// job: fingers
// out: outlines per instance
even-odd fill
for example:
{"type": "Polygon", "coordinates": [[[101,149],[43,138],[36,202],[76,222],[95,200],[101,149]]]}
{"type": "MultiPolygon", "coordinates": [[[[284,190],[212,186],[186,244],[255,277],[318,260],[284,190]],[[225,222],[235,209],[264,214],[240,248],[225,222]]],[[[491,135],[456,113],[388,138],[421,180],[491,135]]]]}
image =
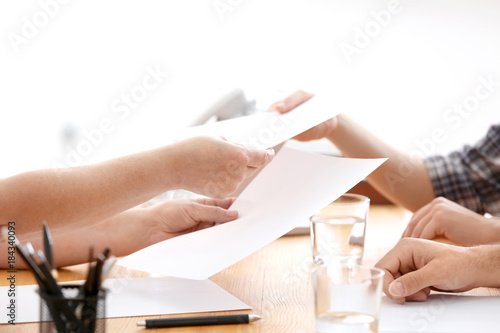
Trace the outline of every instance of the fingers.
{"type": "Polygon", "coordinates": [[[301,90],[298,90],[293,93],[282,100],[274,103],[269,107],[268,111],[277,111],[281,113],[286,113],[308,100],[314,96],[312,93],[301,90]]]}
{"type": "Polygon", "coordinates": [[[430,288],[424,288],[424,289],[419,291],[413,295],[406,297],[406,301],[415,302],[422,302],[427,300],[428,296],[430,293],[430,288]]]}
{"type": "Polygon", "coordinates": [[[427,215],[423,216],[416,224],[410,236],[408,237],[417,238],[421,238],[422,232],[425,228],[432,228],[431,222],[433,217],[431,213],[427,215]]]}
{"type": "Polygon", "coordinates": [[[404,232],[403,233],[402,238],[407,237],[411,237],[412,234],[414,229],[421,219],[425,216],[431,211],[433,202],[432,202],[428,204],[419,209],[418,211],[414,213],[407,226],[404,232]]]}
{"type": "MultiPolygon", "coordinates": [[[[230,210],[220,207],[216,205],[210,205],[195,203],[189,208],[189,214],[193,220],[197,221],[201,223],[210,223],[212,224],[223,223],[235,220],[238,216],[238,212],[230,210]]],[[[219,203],[224,206],[228,204],[228,201],[234,200],[232,198],[227,200],[214,200],[214,202],[219,203]]]]}
{"type": "Polygon", "coordinates": [[[229,209],[229,207],[233,204],[236,199],[236,198],[217,199],[209,198],[197,198],[192,201],[194,201],[203,205],[214,206],[219,207],[225,209],[229,209]]]}
{"type": "Polygon", "coordinates": [[[423,229],[420,234],[419,237],[419,238],[432,240],[436,238],[438,234],[440,234],[442,233],[438,230],[437,229],[438,227],[433,223],[428,223],[423,229]]]}
{"type": "MultiPolygon", "coordinates": [[[[382,269],[385,273],[383,279],[383,290],[386,295],[392,298],[394,298],[389,291],[389,287],[393,281],[401,276],[400,267],[400,261],[398,257],[397,249],[401,243],[399,243],[391,250],[380,260],[376,263],[375,267],[382,269]]],[[[396,299],[399,303],[403,304],[405,299],[396,299]]]]}
{"type": "Polygon", "coordinates": [[[274,158],[275,154],[275,153],[273,149],[261,150],[249,148],[246,149],[246,154],[248,158],[248,160],[247,167],[254,168],[258,168],[266,165],[274,158]]]}
{"type": "Polygon", "coordinates": [[[426,289],[433,285],[432,276],[433,278],[433,272],[429,270],[428,266],[421,267],[421,269],[407,273],[395,280],[390,284],[388,289],[391,296],[396,299],[401,300],[401,299],[406,300],[407,298],[420,301],[425,301],[427,298],[426,289]]]}
{"type": "Polygon", "coordinates": [[[426,273],[425,269],[421,272],[415,265],[415,260],[424,265],[427,258],[415,254],[414,248],[426,246],[425,241],[406,238],[398,242],[395,247],[388,252],[375,266],[385,271],[383,287],[384,293],[399,303],[404,304],[406,300],[422,301],[426,300],[430,285],[425,285],[426,281],[423,279],[419,279],[419,274],[426,273]]]}

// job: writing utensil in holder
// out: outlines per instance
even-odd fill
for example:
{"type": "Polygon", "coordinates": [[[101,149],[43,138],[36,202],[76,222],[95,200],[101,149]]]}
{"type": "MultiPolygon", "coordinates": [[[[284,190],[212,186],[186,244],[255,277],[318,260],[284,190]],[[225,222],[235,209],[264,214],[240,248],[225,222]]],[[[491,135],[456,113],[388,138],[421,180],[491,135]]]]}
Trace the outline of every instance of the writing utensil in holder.
{"type": "Polygon", "coordinates": [[[89,295],[91,290],[91,285],[92,287],[95,271],[95,266],[93,262],[93,254],[94,250],[92,246],[91,246],[89,250],[89,260],[87,278],[85,282],[82,286],[82,292],[85,296],[89,295]]]}
{"type": "Polygon", "coordinates": [[[91,294],[95,295],[96,294],[98,293],[101,285],[102,272],[103,266],[107,258],[102,254],[97,257],[97,259],[94,271],[94,277],[93,282],[91,286],[91,294]]]}
{"type": "Polygon", "coordinates": [[[247,324],[254,321],[261,319],[261,317],[256,315],[250,314],[246,314],[242,315],[236,315],[214,316],[189,317],[181,318],[148,319],[148,320],[137,322],[137,326],[143,326],[148,329],[151,328],[182,327],[189,326],[223,325],[232,324],[247,324]]]}
{"type": "MultiPolygon", "coordinates": [[[[38,251],[31,256],[45,279],[46,289],[44,292],[52,297],[64,297],[61,288],[57,283],[52,274],[51,269],[42,251],[38,251]]],[[[76,323],[77,319],[73,310],[67,303],[47,303],[47,306],[52,315],[52,318],[58,330],[61,331],[65,326],[65,322],[76,323]],[[61,313],[64,317],[59,317],[61,313]]],[[[26,246],[31,250],[32,250],[31,244],[27,242],[26,246]]]]}
{"type": "Polygon", "coordinates": [[[38,251],[33,257],[34,262],[36,263],[39,269],[45,278],[45,281],[49,292],[53,295],[62,296],[62,293],[60,287],[57,282],[52,275],[50,266],[49,266],[47,261],[42,251],[38,251]]]}
{"type": "Polygon", "coordinates": [[[101,284],[106,277],[119,259],[112,255],[106,260],[106,261],[103,266],[102,270],[101,279],[101,284]]]}
{"type": "Polygon", "coordinates": [[[44,250],[45,256],[49,265],[51,269],[51,273],[56,281],[58,278],[58,274],[56,268],[55,270],[53,255],[52,243],[52,239],[47,222],[44,222],[43,227],[43,236],[44,250]]]}
{"type": "MultiPolygon", "coordinates": [[[[43,290],[47,288],[44,278],[38,267],[33,260],[28,250],[25,246],[21,245],[18,239],[14,235],[14,245],[17,251],[28,267],[28,269],[32,272],[40,287],[43,290]]],[[[6,229],[4,226],[2,229],[2,236],[4,236],[6,243],[8,240],[6,237],[8,233],[4,232],[6,229]]]]}

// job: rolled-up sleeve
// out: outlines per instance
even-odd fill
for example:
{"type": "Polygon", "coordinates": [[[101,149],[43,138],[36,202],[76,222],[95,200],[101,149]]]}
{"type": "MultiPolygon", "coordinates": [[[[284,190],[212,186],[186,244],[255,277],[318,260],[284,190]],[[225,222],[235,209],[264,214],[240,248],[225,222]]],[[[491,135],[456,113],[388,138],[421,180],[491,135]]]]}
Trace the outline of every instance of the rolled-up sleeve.
{"type": "Polygon", "coordinates": [[[494,125],[489,130],[485,138],[473,146],[465,146],[462,151],[452,153],[447,156],[433,156],[426,159],[425,161],[432,183],[436,196],[442,196],[458,203],[465,207],[481,214],[488,213],[493,215],[500,216],[500,125],[494,125]]]}

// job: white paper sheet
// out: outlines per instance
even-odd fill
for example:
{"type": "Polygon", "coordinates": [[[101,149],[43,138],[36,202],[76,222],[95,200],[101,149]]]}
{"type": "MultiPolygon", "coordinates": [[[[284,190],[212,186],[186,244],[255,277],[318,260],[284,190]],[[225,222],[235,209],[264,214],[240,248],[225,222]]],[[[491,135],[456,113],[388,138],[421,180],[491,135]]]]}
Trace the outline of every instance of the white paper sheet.
{"type": "Polygon", "coordinates": [[[158,274],[194,279],[205,279],[237,262],[286,233],[344,193],[377,168],[386,159],[348,159],[331,157],[294,150],[285,147],[277,154],[272,163],[265,167],[240,195],[231,208],[239,212],[239,218],[235,221],[161,242],[139,251],[120,260],[118,264],[126,267],[158,274]]]}
{"type": "Polygon", "coordinates": [[[285,114],[281,114],[277,112],[261,112],[253,115],[236,118],[187,129],[177,135],[177,139],[201,135],[221,136],[230,141],[242,144],[251,147],[264,149],[273,147],[337,115],[341,109],[334,104],[335,100],[324,96],[316,96],[285,114]]]}
{"type": "MultiPolygon", "coordinates": [[[[152,278],[106,279],[103,286],[109,290],[106,301],[106,318],[171,314],[241,310],[251,308],[209,280],[189,280],[170,277],[152,278]]],[[[38,285],[16,286],[16,323],[39,322],[40,297],[36,292],[38,285]]],[[[7,297],[7,287],[0,287],[0,295],[7,297]]],[[[5,324],[10,319],[6,316],[0,316],[0,323],[5,324]]],[[[9,300],[2,300],[1,304],[6,305],[9,300]]],[[[69,284],[82,284],[81,280],[69,284]]]]}
{"type": "Polygon", "coordinates": [[[468,296],[437,294],[431,294],[429,298],[426,302],[408,302],[403,305],[396,303],[386,296],[383,296],[380,315],[379,332],[384,333],[411,333],[415,332],[438,333],[472,333],[476,332],[487,333],[500,332],[500,324],[498,320],[500,312],[500,297],[486,296],[468,296]]]}

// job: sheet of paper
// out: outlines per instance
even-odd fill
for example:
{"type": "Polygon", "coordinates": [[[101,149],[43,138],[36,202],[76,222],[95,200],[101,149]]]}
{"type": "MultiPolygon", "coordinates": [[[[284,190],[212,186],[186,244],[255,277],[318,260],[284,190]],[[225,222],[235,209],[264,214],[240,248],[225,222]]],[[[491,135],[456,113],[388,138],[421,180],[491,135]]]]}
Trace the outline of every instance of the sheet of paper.
{"type": "MultiPolygon", "coordinates": [[[[170,277],[152,278],[106,279],[103,286],[109,290],[106,301],[106,318],[171,314],[241,310],[251,308],[209,280],[189,280],[170,277]]],[[[16,286],[16,323],[31,322],[39,322],[40,297],[36,292],[38,285],[16,286]]],[[[8,287],[0,287],[0,294],[6,297],[8,287]]],[[[0,316],[0,323],[5,324],[10,319],[6,316],[0,316]]],[[[81,284],[83,281],[77,281],[70,284],[81,284]]],[[[1,304],[8,304],[2,300],[1,304]]]]}
{"type": "Polygon", "coordinates": [[[500,325],[498,322],[498,318],[500,311],[500,297],[486,296],[467,296],[440,294],[431,294],[429,298],[426,302],[408,302],[402,305],[396,303],[386,296],[383,296],[380,315],[379,332],[384,333],[408,333],[415,332],[438,333],[469,333],[474,332],[491,333],[500,331],[500,325]]]}
{"type": "Polygon", "coordinates": [[[273,147],[337,115],[342,109],[335,104],[335,99],[330,98],[323,96],[316,96],[285,114],[281,114],[277,112],[260,112],[253,115],[236,118],[209,124],[186,129],[177,135],[177,139],[201,135],[221,136],[230,141],[242,144],[246,146],[263,149],[273,147]]]}
{"type": "Polygon", "coordinates": [[[205,279],[246,257],[289,231],[306,219],[343,194],[378,167],[386,159],[354,159],[338,158],[304,152],[284,147],[239,196],[231,208],[239,212],[239,218],[235,221],[207,229],[177,237],[152,245],[120,260],[118,264],[127,267],[153,273],[192,279],[205,279]]]}

